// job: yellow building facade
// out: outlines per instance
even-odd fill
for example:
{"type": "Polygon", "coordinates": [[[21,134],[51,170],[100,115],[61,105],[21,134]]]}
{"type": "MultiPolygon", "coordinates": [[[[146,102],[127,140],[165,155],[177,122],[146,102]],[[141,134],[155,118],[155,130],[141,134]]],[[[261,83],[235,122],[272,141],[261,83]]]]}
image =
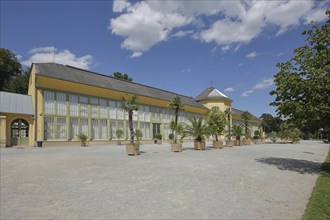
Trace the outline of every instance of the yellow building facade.
{"type": "MultiPolygon", "coordinates": [[[[175,95],[179,95],[186,111],[180,113],[179,122],[188,123],[188,118],[193,116],[204,117],[214,105],[223,111],[231,107],[232,100],[213,88],[208,88],[195,98],[189,97],[152,87],[107,76],[70,66],[53,63],[41,63],[39,64],[32,64],[27,97],[31,100],[32,114],[22,115],[13,114],[9,112],[0,112],[1,147],[22,144],[27,142],[18,143],[11,139],[15,130],[14,120],[21,119],[28,124],[28,145],[36,145],[36,141],[43,141],[45,145],[78,143],[77,134],[82,133],[87,134],[90,143],[97,144],[111,143],[117,141],[116,130],[124,130],[124,140],[129,140],[128,121],[128,115],[120,107],[120,101],[122,97],[138,96],[139,111],[135,112],[133,116],[133,127],[142,130],[144,142],[151,142],[156,134],[162,134],[163,139],[167,140],[170,133],[170,122],[174,117],[174,113],[168,109],[168,105],[175,95]]],[[[241,119],[238,114],[236,119],[233,115],[233,121],[241,119]]]]}

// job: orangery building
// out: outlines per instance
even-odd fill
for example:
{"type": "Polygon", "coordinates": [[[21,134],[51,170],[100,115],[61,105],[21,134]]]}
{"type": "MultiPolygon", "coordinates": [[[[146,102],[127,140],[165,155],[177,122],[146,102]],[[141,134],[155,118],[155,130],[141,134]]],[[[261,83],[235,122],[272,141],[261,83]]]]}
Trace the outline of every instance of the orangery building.
{"type": "MultiPolygon", "coordinates": [[[[217,107],[221,112],[231,108],[232,115],[230,123],[235,124],[244,123],[239,115],[243,112],[232,107],[232,100],[215,88],[211,87],[204,90],[195,98],[132,82],[122,80],[71,66],[54,63],[36,63],[31,65],[28,94],[24,95],[4,92],[0,92],[0,147],[6,147],[20,145],[36,145],[36,141],[43,141],[45,145],[74,144],[78,143],[77,133],[85,133],[92,144],[115,143],[118,139],[116,135],[116,130],[121,129],[124,134],[122,140],[129,140],[128,121],[128,115],[120,107],[120,101],[122,97],[126,98],[136,94],[138,98],[139,110],[133,114],[133,127],[141,130],[143,135],[142,140],[146,142],[151,142],[156,134],[162,134],[163,140],[167,140],[170,133],[170,122],[174,117],[174,113],[167,107],[175,95],[179,95],[186,111],[180,112],[179,122],[189,124],[188,118],[193,116],[204,117],[212,107],[217,107]]],[[[260,121],[257,117],[253,116],[251,121],[252,127],[252,132],[259,129],[260,121]]]]}

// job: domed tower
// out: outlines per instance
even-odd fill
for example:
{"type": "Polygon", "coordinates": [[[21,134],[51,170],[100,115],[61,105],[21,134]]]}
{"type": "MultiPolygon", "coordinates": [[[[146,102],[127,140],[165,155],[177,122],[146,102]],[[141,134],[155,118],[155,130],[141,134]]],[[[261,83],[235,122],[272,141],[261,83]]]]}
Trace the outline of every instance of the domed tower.
{"type": "Polygon", "coordinates": [[[228,109],[230,109],[232,104],[232,100],[218,90],[213,87],[210,87],[206,89],[195,98],[196,101],[202,104],[209,109],[210,109],[213,107],[218,107],[220,111],[224,112],[228,109]]]}

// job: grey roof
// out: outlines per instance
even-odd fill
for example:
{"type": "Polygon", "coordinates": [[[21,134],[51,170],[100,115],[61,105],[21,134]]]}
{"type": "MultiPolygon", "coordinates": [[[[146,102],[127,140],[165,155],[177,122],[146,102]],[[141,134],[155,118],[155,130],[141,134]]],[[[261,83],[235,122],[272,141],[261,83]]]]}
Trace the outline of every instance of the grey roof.
{"type": "Polygon", "coordinates": [[[194,98],[182,95],[152,87],[132,82],[122,80],[112,77],[71,66],[53,63],[38,63],[33,65],[35,65],[37,70],[36,74],[58,79],[89,85],[95,86],[122,92],[144,96],[167,101],[171,101],[175,95],[179,95],[183,104],[199,108],[206,109],[203,105],[197,102],[194,98]]]}
{"type": "Polygon", "coordinates": [[[225,98],[230,100],[229,98],[218,90],[213,87],[210,87],[206,89],[195,98],[195,100],[200,101],[207,99],[214,99],[225,98]]]}
{"type": "Polygon", "coordinates": [[[32,99],[31,96],[13,93],[3,92],[1,90],[0,95],[0,112],[3,113],[11,113],[22,114],[33,115],[32,99]]]}
{"type": "MultiPolygon", "coordinates": [[[[235,115],[240,116],[244,111],[238,109],[232,108],[232,114],[235,115]]],[[[260,118],[256,117],[257,116],[252,115],[252,119],[259,120],[260,122],[260,118]]]]}

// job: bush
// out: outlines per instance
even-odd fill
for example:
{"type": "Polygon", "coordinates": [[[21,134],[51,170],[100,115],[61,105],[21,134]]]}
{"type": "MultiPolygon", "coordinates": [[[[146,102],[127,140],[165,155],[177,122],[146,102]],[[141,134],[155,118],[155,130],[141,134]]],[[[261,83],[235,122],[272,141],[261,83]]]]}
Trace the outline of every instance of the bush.
{"type": "Polygon", "coordinates": [[[161,140],[162,139],[162,135],[159,133],[155,135],[156,139],[161,140]]]}
{"type": "Polygon", "coordinates": [[[121,139],[123,135],[123,130],[119,129],[117,130],[116,131],[116,137],[119,139],[121,139]]]}
{"type": "Polygon", "coordinates": [[[174,138],[174,134],[170,133],[168,137],[169,137],[170,140],[173,140],[174,138]]]}

